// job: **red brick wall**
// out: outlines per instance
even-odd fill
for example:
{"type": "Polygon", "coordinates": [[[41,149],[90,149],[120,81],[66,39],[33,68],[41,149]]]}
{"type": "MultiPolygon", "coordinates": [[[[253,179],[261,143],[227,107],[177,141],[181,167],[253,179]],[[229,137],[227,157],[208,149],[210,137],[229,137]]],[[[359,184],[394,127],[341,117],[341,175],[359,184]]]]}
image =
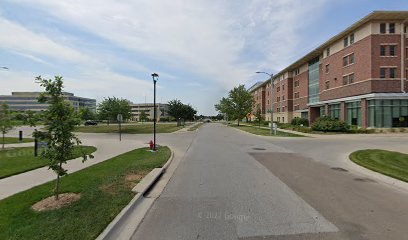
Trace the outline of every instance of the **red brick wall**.
{"type": "Polygon", "coordinates": [[[305,71],[293,77],[293,106],[299,105],[299,110],[303,110],[308,108],[307,104],[308,102],[308,71],[305,71]],[[294,83],[295,81],[299,81],[299,85],[298,87],[294,87],[294,83]],[[294,98],[296,92],[299,92],[299,98],[294,98]]]}
{"type": "MultiPolygon", "coordinates": [[[[354,82],[359,82],[371,78],[371,66],[370,68],[371,60],[370,51],[371,45],[371,37],[367,37],[334,54],[321,60],[321,72],[319,84],[321,94],[320,99],[321,101],[350,96],[349,92],[350,88],[349,86],[343,86],[343,76],[354,73],[354,82]],[[343,57],[353,53],[354,55],[355,63],[345,67],[343,67],[343,57]],[[325,82],[330,81],[330,90],[325,90],[325,82]],[[328,63],[329,65],[329,71],[327,74],[325,70],[328,63]]],[[[357,95],[364,94],[359,92],[360,88],[358,91],[354,91],[353,95],[357,95]]]]}
{"type": "MultiPolygon", "coordinates": [[[[400,35],[372,35],[371,39],[372,45],[371,53],[372,55],[372,61],[371,78],[380,78],[380,66],[396,66],[397,70],[396,77],[399,78],[401,77],[400,71],[401,61],[401,39],[400,35]],[[394,43],[397,45],[396,50],[396,57],[380,57],[380,43],[394,43]]],[[[388,56],[389,50],[387,47],[386,52],[388,56]]],[[[386,79],[388,76],[388,71],[387,73],[386,79]]]]}

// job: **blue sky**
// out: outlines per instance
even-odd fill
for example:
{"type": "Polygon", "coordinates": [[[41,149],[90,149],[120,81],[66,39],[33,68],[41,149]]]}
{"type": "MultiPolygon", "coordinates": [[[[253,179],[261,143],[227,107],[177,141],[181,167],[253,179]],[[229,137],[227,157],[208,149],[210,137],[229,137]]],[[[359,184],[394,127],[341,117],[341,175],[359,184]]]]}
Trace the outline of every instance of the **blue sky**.
{"type": "Polygon", "coordinates": [[[12,91],[26,91],[41,90],[34,81],[34,77],[40,75],[47,77],[62,75],[65,80],[65,90],[80,96],[95,98],[99,101],[108,96],[122,97],[135,102],[152,102],[153,94],[151,72],[157,72],[160,76],[158,86],[158,101],[166,102],[175,98],[191,104],[202,114],[215,114],[214,105],[231,88],[240,84],[250,85],[267,78],[254,72],[258,71],[277,72],[364,16],[375,10],[408,10],[408,0],[255,0],[251,1],[221,0],[172,0],[86,0],[0,0],[0,66],[8,66],[8,71],[0,70],[0,94],[8,94],[12,91]]]}

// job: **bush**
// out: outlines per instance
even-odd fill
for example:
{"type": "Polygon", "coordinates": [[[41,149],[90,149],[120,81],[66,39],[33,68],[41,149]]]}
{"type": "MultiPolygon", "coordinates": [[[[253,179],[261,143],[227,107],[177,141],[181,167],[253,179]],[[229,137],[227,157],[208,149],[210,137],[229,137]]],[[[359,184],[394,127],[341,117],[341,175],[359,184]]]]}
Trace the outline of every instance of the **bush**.
{"type": "Polygon", "coordinates": [[[350,128],[348,124],[343,121],[326,116],[325,116],[317,119],[316,120],[311,126],[312,130],[316,131],[331,132],[346,132],[350,128]]]}
{"type": "Polygon", "coordinates": [[[296,117],[292,119],[291,124],[292,125],[297,126],[301,126],[301,125],[305,126],[309,126],[309,124],[308,119],[297,117],[296,117]]]}
{"type": "Polygon", "coordinates": [[[355,129],[350,129],[349,128],[348,133],[361,134],[366,134],[375,133],[375,129],[371,129],[361,128],[357,129],[359,128],[353,128],[355,129]]]}

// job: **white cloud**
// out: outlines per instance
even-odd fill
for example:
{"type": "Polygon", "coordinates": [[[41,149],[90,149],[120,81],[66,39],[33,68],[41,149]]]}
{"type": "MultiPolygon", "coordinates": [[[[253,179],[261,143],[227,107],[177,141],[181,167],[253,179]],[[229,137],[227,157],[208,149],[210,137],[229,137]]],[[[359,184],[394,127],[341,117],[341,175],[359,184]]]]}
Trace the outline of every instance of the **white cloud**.
{"type": "Polygon", "coordinates": [[[299,43],[299,38],[296,31],[308,24],[311,14],[316,14],[327,0],[316,0],[312,3],[301,0],[279,0],[271,1],[267,0],[241,1],[193,1],[175,0],[171,1],[161,0],[124,1],[108,0],[69,1],[65,0],[39,0],[34,2],[26,0],[12,1],[30,5],[37,8],[45,9],[56,17],[111,41],[120,46],[139,53],[148,54],[166,62],[175,67],[189,70],[215,80],[224,87],[228,88],[238,83],[247,81],[258,68],[265,68],[280,69],[287,65],[293,56],[291,52],[295,50],[299,43]],[[253,58],[246,56],[244,50],[255,53],[262,58],[253,58]]]}
{"type": "Polygon", "coordinates": [[[0,17],[0,47],[4,49],[26,54],[26,56],[30,56],[34,57],[33,54],[54,58],[52,59],[57,60],[63,60],[78,63],[89,62],[93,60],[80,52],[68,47],[59,44],[51,40],[46,36],[39,34],[33,32],[15,23],[0,17]]]}

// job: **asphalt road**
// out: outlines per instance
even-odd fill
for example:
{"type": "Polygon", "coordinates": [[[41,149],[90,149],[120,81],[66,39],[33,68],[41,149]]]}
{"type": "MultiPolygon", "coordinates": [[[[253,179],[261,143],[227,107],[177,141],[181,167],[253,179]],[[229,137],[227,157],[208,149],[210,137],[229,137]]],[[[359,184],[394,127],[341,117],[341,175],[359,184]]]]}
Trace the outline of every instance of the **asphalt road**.
{"type": "MultiPolygon", "coordinates": [[[[200,129],[191,146],[164,190],[156,201],[131,239],[287,239],[407,239],[408,205],[408,194],[344,168],[335,168],[337,156],[330,158],[321,146],[314,149],[316,156],[324,155],[331,159],[324,163],[324,157],[316,159],[310,158],[311,150],[302,152],[302,141],[308,141],[311,146],[321,144],[319,139],[284,139],[280,138],[270,139],[250,135],[219,124],[207,124],[200,129]]],[[[347,144],[354,145],[350,139],[347,144]]]]}

